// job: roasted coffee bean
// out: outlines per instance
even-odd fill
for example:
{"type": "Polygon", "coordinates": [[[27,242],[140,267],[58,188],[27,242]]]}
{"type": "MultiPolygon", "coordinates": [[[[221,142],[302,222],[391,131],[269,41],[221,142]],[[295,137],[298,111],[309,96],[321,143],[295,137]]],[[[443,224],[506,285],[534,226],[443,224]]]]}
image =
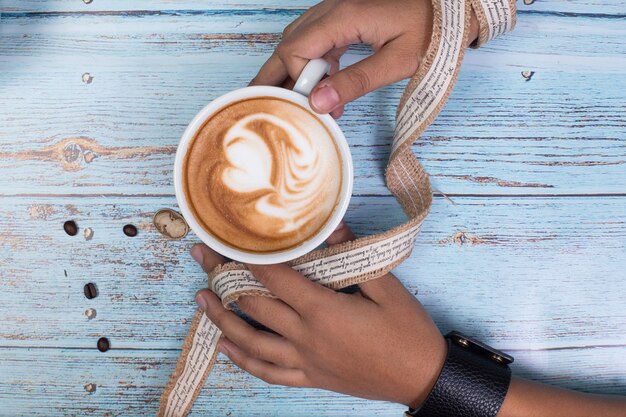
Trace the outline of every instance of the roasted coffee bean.
{"type": "Polygon", "coordinates": [[[77,235],[78,231],[78,227],[75,221],[71,220],[65,222],[63,226],[64,230],[68,235],[73,236],[77,235]]]}
{"type": "Polygon", "coordinates": [[[98,338],[97,347],[100,352],[104,352],[108,351],[110,347],[110,343],[108,339],[105,337],[101,337],[99,340],[98,338]]]}
{"type": "Polygon", "coordinates": [[[135,226],[131,224],[128,224],[123,227],[123,231],[125,235],[130,237],[134,237],[136,236],[138,232],[136,226],[135,226]]]}
{"type": "Polygon", "coordinates": [[[172,240],[178,240],[184,238],[187,234],[189,230],[189,226],[181,214],[171,209],[162,209],[157,211],[153,217],[153,223],[157,230],[166,238],[172,240]]]}
{"type": "Polygon", "coordinates": [[[89,283],[84,285],[84,294],[87,299],[92,299],[96,297],[97,297],[97,289],[94,283],[89,283]]]}

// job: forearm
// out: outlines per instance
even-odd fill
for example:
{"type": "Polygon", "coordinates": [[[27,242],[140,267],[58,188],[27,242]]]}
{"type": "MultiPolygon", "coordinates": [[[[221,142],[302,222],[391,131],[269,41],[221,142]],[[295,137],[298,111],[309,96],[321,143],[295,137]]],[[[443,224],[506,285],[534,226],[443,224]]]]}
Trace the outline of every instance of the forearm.
{"type": "Polygon", "coordinates": [[[626,417],[626,397],[587,394],[559,388],[523,379],[514,377],[512,381],[504,402],[497,417],[537,417],[541,416],[560,417],[587,417],[591,416],[606,417],[626,417]]]}

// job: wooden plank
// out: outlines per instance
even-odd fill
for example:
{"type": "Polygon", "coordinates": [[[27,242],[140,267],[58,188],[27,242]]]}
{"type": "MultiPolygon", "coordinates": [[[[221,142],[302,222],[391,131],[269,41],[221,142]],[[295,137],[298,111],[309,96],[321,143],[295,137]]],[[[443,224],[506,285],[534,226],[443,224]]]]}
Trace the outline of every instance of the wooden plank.
{"type": "MultiPolygon", "coordinates": [[[[66,21],[58,17],[37,26],[34,19],[19,18],[1,26],[0,59],[4,87],[0,106],[8,118],[0,130],[0,168],[6,174],[0,184],[0,194],[173,194],[171,167],[178,138],[193,115],[213,97],[246,84],[275,44],[276,36],[236,33],[244,29],[277,31],[288,18],[260,15],[265,24],[250,18],[250,28],[233,28],[233,16],[170,16],[163,23],[158,16],[140,18],[116,17],[66,21]],[[216,33],[198,37],[201,30],[225,31],[230,23],[231,37],[216,33]],[[90,84],[82,83],[81,75],[88,72],[93,78],[90,84]],[[38,39],[23,37],[32,28],[38,39]]],[[[626,64],[623,48],[624,26],[610,19],[569,18],[563,26],[535,15],[515,36],[494,42],[490,48],[470,52],[458,84],[447,106],[415,150],[432,176],[435,189],[448,194],[572,194],[623,193],[626,189],[625,161],[626,113],[621,92],[626,88],[626,79],[621,72],[626,64]],[[594,56],[590,45],[608,45],[604,56],[594,56]],[[527,83],[519,72],[524,69],[537,70],[531,81],[527,83]],[[571,39],[573,25],[583,32],[571,39]],[[556,51],[554,55],[538,54],[540,50],[556,51]],[[590,35],[592,29],[602,32],[597,38],[590,35]],[[527,46],[538,53],[521,53],[527,46]],[[537,24],[543,29],[539,34],[532,30],[537,24]],[[523,38],[532,35],[532,42],[523,38]]],[[[340,123],[351,143],[356,167],[356,195],[388,195],[381,175],[388,156],[394,110],[402,88],[401,84],[377,91],[351,105],[340,123]]],[[[356,50],[345,62],[360,59],[366,51],[356,50]]]]}
{"type": "Polygon", "coordinates": [[[612,14],[614,15],[623,16],[626,9],[626,1],[622,0],[603,0],[599,1],[591,0],[534,0],[532,4],[526,5],[522,0],[516,0],[518,11],[522,12],[532,11],[558,13],[599,15],[600,16],[612,14]]]}
{"type": "MultiPolygon", "coordinates": [[[[536,349],[610,345],[626,346],[626,313],[623,308],[626,229],[626,198],[485,198],[454,198],[455,206],[442,198],[437,198],[411,258],[397,269],[397,275],[423,301],[443,331],[454,328],[476,334],[487,342],[496,342],[508,349],[536,349]]],[[[193,293],[206,285],[204,275],[187,253],[196,238],[192,235],[178,242],[165,241],[151,225],[151,215],[160,208],[176,206],[173,198],[73,197],[59,198],[4,197],[0,202],[0,329],[0,346],[95,348],[98,337],[109,337],[113,348],[179,349],[194,310],[193,293]],[[62,226],[67,219],[74,219],[81,229],[76,237],[65,235],[62,226]],[[83,297],[83,286],[90,281],[96,284],[100,295],[91,301],[83,297]],[[138,237],[128,238],[121,231],[126,223],[136,224],[140,231],[138,237]],[[87,308],[95,308],[98,316],[90,322],[84,313],[87,308]],[[88,227],[95,232],[91,240],[86,241],[82,232],[88,227]]],[[[404,215],[391,197],[353,199],[347,219],[360,236],[383,231],[404,221],[404,215]]]]}
{"type": "MultiPolygon", "coordinates": [[[[153,0],[149,2],[138,0],[95,0],[89,4],[85,4],[79,0],[3,0],[0,4],[0,10],[26,12],[83,12],[106,11],[147,10],[200,10],[208,8],[216,9],[243,8],[307,8],[317,3],[317,0],[274,0],[270,1],[252,0],[216,0],[212,1],[168,0],[153,0]]],[[[574,13],[623,14],[626,9],[626,0],[536,0],[533,4],[527,5],[517,0],[518,11],[524,12],[529,10],[547,12],[574,13]]]]}
{"type": "MultiPolygon", "coordinates": [[[[8,12],[3,13],[0,34],[8,40],[0,45],[0,54],[27,56],[56,55],[74,55],[88,52],[98,56],[114,54],[129,57],[142,57],[156,53],[170,55],[204,54],[207,49],[232,49],[232,43],[237,40],[252,42],[265,54],[270,52],[285,26],[301,14],[301,10],[282,9],[278,10],[217,10],[212,9],[198,11],[122,12],[114,14],[28,14],[8,12]],[[257,37],[242,37],[248,34],[257,34],[257,37]]],[[[512,53],[539,54],[538,63],[553,56],[572,55],[622,58],[625,48],[622,41],[625,30],[622,18],[557,15],[538,13],[521,16],[514,31],[488,44],[480,50],[502,53],[512,53]]],[[[536,63],[528,60],[527,65],[536,63]]]]}
{"type": "MultiPolygon", "coordinates": [[[[94,350],[24,349],[5,349],[0,349],[0,386],[1,416],[27,415],[36,417],[99,415],[123,416],[134,415],[155,415],[162,389],[174,367],[178,351],[110,351],[104,354],[94,350]],[[89,394],[84,387],[88,384],[95,384],[95,391],[89,394]],[[37,372],[33,372],[33,363],[37,363],[37,372]]],[[[220,355],[214,371],[194,406],[190,416],[211,416],[250,415],[250,409],[258,416],[355,416],[359,415],[398,416],[405,410],[401,405],[357,399],[321,390],[289,388],[269,385],[243,372],[220,355]]],[[[625,347],[615,348],[577,349],[554,351],[533,351],[515,352],[514,374],[565,387],[593,392],[623,394],[626,381],[625,347]]]]}

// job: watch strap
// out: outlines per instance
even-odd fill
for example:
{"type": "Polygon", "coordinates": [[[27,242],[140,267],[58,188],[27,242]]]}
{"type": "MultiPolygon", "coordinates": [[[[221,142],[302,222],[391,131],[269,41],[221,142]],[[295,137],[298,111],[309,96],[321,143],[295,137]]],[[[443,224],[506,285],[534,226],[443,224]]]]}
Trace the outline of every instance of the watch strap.
{"type": "Polygon", "coordinates": [[[448,353],[442,370],[434,386],[426,400],[418,410],[410,409],[407,415],[413,417],[496,417],[508,390],[511,379],[511,373],[508,363],[512,362],[513,358],[503,353],[455,332],[446,335],[448,347],[448,353]]]}

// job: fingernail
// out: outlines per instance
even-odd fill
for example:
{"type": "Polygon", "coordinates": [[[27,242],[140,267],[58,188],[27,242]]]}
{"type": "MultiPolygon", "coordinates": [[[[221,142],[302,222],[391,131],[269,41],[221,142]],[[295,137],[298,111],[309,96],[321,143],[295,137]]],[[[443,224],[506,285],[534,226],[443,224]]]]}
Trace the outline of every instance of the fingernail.
{"type": "Polygon", "coordinates": [[[339,103],[340,98],[337,92],[333,87],[329,86],[324,86],[314,92],[311,99],[311,103],[315,110],[323,113],[327,113],[334,109],[339,103]]]}
{"type": "Polygon", "coordinates": [[[196,302],[203,311],[206,311],[208,306],[208,303],[201,292],[198,292],[195,297],[195,300],[196,302]]]}
{"type": "Polygon", "coordinates": [[[203,253],[202,249],[199,244],[197,244],[192,247],[191,251],[191,255],[192,257],[197,263],[202,264],[203,262],[204,253],[203,253]]]}

